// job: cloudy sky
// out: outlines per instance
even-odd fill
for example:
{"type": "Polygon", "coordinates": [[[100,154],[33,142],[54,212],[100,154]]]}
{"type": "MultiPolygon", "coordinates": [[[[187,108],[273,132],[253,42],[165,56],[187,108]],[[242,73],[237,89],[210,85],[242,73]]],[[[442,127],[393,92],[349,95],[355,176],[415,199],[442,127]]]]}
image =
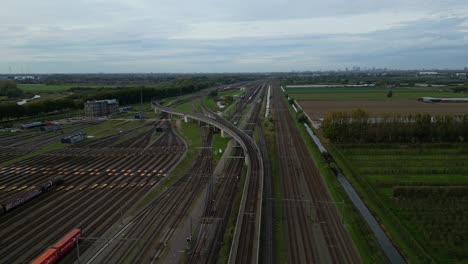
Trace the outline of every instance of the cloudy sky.
{"type": "Polygon", "coordinates": [[[341,69],[355,65],[363,67],[384,67],[405,69],[424,68],[462,68],[468,65],[468,1],[464,0],[300,0],[177,0],[6,0],[0,2],[0,73],[19,72],[50,73],[77,72],[225,72],[315,70],[341,69]]]}

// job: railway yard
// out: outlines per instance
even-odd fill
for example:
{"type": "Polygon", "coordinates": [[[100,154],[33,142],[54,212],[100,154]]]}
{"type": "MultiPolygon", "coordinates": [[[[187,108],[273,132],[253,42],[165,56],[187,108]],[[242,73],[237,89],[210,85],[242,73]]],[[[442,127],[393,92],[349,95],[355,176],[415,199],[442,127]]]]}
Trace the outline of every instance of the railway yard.
{"type": "MultiPolygon", "coordinates": [[[[361,161],[359,147],[329,143],[318,128],[312,129],[300,123],[298,110],[305,109],[307,118],[320,119],[329,111],[345,109],[327,107],[328,101],[291,101],[278,79],[243,82],[164,100],[154,100],[143,109],[158,119],[129,119],[134,114],[126,113],[117,118],[60,120],[66,124],[58,130],[20,129],[0,132],[0,263],[27,263],[37,258],[34,263],[324,263],[370,263],[374,260],[392,263],[403,263],[414,256],[405,249],[398,248],[399,233],[381,231],[398,258],[385,257],[356,205],[337,182],[350,175],[349,186],[355,193],[370,190],[372,184],[394,183],[391,187],[382,187],[385,197],[391,192],[406,198],[410,189],[420,191],[413,181],[395,184],[393,179],[372,175],[374,163],[361,161]],[[361,169],[348,165],[347,159],[363,165],[361,169]],[[319,157],[313,154],[310,143],[315,142],[319,157]],[[81,141],[71,143],[65,140],[78,135],[81,141]],[[370,248],[376,249],[376,253],[362,253],[370,248]],[[335,186],[331,186],[329,177],[334,177],[335,186]],[[355,177],[358,172],[364,175],[364,179],[355,177]],[[343,196],[337,199],[337,188],[343,196]]],[[[381,213],[375,208],[376,200],[404,216],[410,202],[389,202],[380,196],[369,202],[367,197],[359,202],[369,211],[381,213]],[[405,210],[397,208],[402,204],[405,210]]],[[[341,98],[345,108],[366,104],[341,98]]],[[[466,189],[450,185],[448,189],[460,192],[466,189]]],[[[407,98],[389,102],[403,105],[407,98]]],[[[376,225],[385,230],[379,219],[374,218],[376,225]]],[[[440,180],[432,180],[431,184],[445,184],[440,180]]],[[[389,218],[382,221],[392,227],[389,218]]],[[[405,236],[413,241],[420,238],[405,236]]],[[[385,114],[390,110],[378,108],[385,114]]],[[[443,235],[431,232],[432,237],[443,235]]],[[[422,105],[433,110],[433,105],[422,105]]],[[[466,151],[456,148],[464,155],[466,151]]],[[[449,106],[461,109],[459,105],[449,106]]]]}
{"type": "MultiPolygon", "coordinates": [[[[1,216],[1,247],[0,258],[4,263],[26,262],[38,255],[57,239],[75,227],[81,227],[85,236],[98,237],[113,223],[119,219],[121,211],[125,211],[162,179],[183,155],[186,147],[181,139],[171,130],[158,137],[154,129],[156,124],[148,123],[142,127],[133,129],[142,131],[127,139],[121,134],[113,135],[92,141],[88,141],[18,162],[0,169],[2,176],[0,183],[1,189],[0,200],[4,201],[30,189],[34,186],[57,175],[63,175],[64,184],[19,208],[1,216]]],[[[85,241],[83,250],[89,245],[85,241]]],[[[129,134],[136,131],[128,131],[123,134],[129,134]]]]}

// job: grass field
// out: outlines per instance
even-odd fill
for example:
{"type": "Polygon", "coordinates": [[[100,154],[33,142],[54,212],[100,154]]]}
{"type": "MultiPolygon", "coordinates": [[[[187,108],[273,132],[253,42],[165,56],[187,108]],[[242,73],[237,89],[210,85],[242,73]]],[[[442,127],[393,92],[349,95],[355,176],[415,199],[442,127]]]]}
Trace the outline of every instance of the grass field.
{"type": "Polygon", "coordinates": [[[406,99],[415,99],[426,96],[433,97],[468,97],[468,94],[454,93],[448,88],[418,87],[400,87],[396,88],[376,87],[302,87],[300,88],[286,88],[287,94],[297,100],[388,100],[387,94],[389,90],[393,90],[393,96],[389,99],[393,100],[406,99]]]}
{"type": "Polygon", "coordinates": [[[232,96],[239,95],[241,93],[239,89],[235,89],[237,90],[225,91],[226,92],[221,92],[217,95],[220,97],[227,96],[232,96]]]}
{"type": "Polygon", "coordinates": [[[22,90],[26,92],[55,92],[66,91],[75,86],[73,85],[19,85],[18,87],[22,90]]]}
{"type": "Polygon", "coordinates": [[[192,105],[192,101],[189,101],[178,105],[174,107],[174,109],[185,112],[190,112],[188,113],[194,112],[193,109],[192,105]]]}
{"type": "Polygon", "coordinates": [[[468,177],[468,144],[430,144],[414,146],[390,145],[345,145],[329,146],[330,150],[367,204],[377,214],[387,230],[411,263],[426,263],[434,261],[440,263],[467,263],[468,257],[468,177]],[[458,186],[467,186],[462,188],[458,186]]]}
{"type": "Polygon", "coordinates": [[[215,161],[219,161],[226,149],[228,142],[232,139],[230,138],[223,138],[220,133],[216,133],[213,137],[212,147],[213,153],[213,157],[215,161]],[[223,152],[219,152],[220,149],[223,152]]]}
{"type": "Polygon", "coordinates": [[[211,97],[208,97],[206,96],[202,99],[204,100],[204,104],[210,109],[213,111],[216,111],[218,109],[215,102],[214,101],[211,97]]]}
{"type": "Polygon", "coordinates": [[[89,135],[90,136],[94,136],[94,138],[92,139],[100,138],[111,135],[119,133],[121,131],[126,131],[136,127],[139,126],[143,125],[145,121],[130,121],[114,120],[110,120],[103,123],[84,129],[82,132],[89,135]]]}

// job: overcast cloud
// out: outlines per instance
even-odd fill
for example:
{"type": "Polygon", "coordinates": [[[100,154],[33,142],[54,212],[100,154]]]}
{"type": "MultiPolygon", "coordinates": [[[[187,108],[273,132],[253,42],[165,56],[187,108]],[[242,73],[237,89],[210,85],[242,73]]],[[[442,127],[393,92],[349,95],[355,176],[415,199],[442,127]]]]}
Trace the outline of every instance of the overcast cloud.
{"type": "Polygon", "coordinates": [[[430,1],[416,0],[330,0],[326,1],[310,0],[239,0],[235,1],[211,0],[178,0],[79,0],[75,1],[55,0],[2,0],[0,7],[0,72],[33,72],[37,73],[60,72],[224,72],[314,70],[341,69],[355,65],[363,67],[385,67],[405,69],[418,68],[462,68],[468,65],[468,2],[463,0],[430,1]]]}

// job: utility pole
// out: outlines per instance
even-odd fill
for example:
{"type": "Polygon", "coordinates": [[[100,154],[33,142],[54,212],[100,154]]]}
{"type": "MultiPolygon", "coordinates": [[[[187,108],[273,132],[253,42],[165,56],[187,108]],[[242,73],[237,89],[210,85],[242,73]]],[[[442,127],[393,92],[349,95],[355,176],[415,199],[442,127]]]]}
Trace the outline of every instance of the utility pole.
{"type": "Polygon", "coordinates": [[[141,87],[140,97],[141,101],[141,105],[143,105],[143,87],[141,87]]]}
{"type": "Polygon", "coordinates": [[[76,239],[77,254],[77,260],[79,264],[81,263],[80,257],[79,244],[79,239],[76,239]]]}
{"type": "Polygon", "coordinates": [[[123,225],[124,224],[123,219],[122,207],[119,207],[120,215],[121,224],[123,225]]]}

